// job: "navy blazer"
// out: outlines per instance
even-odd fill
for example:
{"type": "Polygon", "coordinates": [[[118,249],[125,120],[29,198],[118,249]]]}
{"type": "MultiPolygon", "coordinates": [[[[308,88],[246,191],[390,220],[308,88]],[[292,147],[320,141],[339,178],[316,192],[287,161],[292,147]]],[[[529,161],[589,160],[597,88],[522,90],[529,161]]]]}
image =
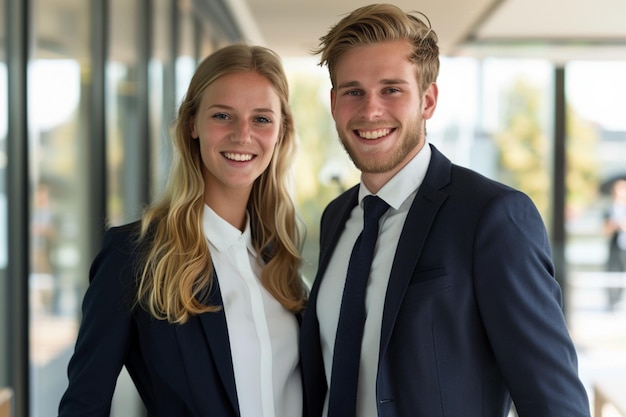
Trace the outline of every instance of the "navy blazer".
{"type": "MultiPolygon", "coordinates": [[[[398,243],[385,297],[376,388],[378,415],[383,417],[506,417],[513,400],[520,417],[590,417],[586,391],[577,374],[577,356],[562,313],[560,288],[553,275],[550,245],[542,219],[530,199],[524,194],[452,163],[432,145],[432,154],[427,173],[411,207],[398,243]]],[[[330,258],[358,197],[358,185],[328,204],[321,221],[319,266],[301,328],[301,358],[308,417],[321,417],[327,389],[321,349],[317,314],[319,285],[322,279],[334,279],[325,275],[330,258]]]]}
{"type": "MultiPolygon", "coordinates": [[[[103,247],[93,262],[90,272],[90,284],[83,301],[83,315],[75,350],[68,367],[69,385],[60,403],[59,417],[87,417],[108,416],[116,382],[122,366],[126,367],[147,409],[148,417],[201,417],[239,417],[239,410],[226,321],[224,310],[193,316],[184,324],[170,324],[166,321],[154,319],[148,312],[135,305],[137,270],[137,254],[142,248],[135,243],[137,223],[110,229],[105,235],[103,247]]],[[[208,300],[212,305],[223,305],[217,279],[208,300]]]]}

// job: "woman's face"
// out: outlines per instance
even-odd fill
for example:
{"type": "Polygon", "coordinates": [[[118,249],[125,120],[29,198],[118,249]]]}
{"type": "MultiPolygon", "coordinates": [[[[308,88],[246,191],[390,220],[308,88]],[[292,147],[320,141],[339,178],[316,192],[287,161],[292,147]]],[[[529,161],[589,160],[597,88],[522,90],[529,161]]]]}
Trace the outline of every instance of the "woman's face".
{"type": "Polygon", "coordinates": [[[281,123],[281,102],[269,79],[253,71],[223,75],[207,87],[202,97],[199,109],[192,121],[191,136],[200,141],[200,149],[203,165],[202,169],[206,192],[216,193],[245,191],[249,194],[255,180],[263,173],[270,163],[275,147],[279,139],[281,123]]]}

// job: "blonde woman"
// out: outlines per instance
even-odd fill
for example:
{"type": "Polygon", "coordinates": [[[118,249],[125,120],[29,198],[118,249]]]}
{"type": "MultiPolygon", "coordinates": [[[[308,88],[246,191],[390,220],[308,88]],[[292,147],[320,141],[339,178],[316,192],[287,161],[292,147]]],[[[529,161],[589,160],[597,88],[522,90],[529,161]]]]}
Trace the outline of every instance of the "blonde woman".
{"type": "Polygon", "coordinates": [[[258,46],[232,45],[214,52],[199,65],[179,110],[174,136],[175,158],[164,197],[146,210],[140,222],[110,229],[90,271],[90,285],[83,302],[83,318],[74,354],[68,367],[69,385],[59,407],[59,416],[108,416],[116,381],[122,366],[127,367],[150,416],[176,417],[189,416],[293,417],[302,415],[302,391],[298,361],[298,322],[307,296],[299,275],[300,239],[294,204],[288,191],[290,166],[295,147],[294,126],[288,102],[288,86],[280,60],[272,51],[258,46]]]}

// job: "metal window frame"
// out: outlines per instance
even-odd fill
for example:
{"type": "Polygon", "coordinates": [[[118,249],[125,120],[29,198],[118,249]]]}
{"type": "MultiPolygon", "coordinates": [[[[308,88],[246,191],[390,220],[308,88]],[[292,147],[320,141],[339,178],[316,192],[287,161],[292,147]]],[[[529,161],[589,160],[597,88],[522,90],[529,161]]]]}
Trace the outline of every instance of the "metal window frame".
{"type": "Polygon", "coordinates": [[[8,383],[15,393],[14,401],[15,415],[29,416],[29,320],[28,297],[29,249],[29,218],[28,151],[27,68],[30,51],[29,36],[31,25],[31,0],[15,1],[9,0],[7,6],[6,23],[8,113],[7,148],[7,225],[8,251],[6,304],[8,315],[6,319],[8,337],[6,345],[8,361],[7,365],[8,383]]]}

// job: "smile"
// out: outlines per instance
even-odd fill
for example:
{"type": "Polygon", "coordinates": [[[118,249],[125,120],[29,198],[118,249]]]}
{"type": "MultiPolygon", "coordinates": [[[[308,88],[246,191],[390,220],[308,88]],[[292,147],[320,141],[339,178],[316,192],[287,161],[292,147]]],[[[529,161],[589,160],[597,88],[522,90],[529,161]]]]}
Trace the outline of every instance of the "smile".
{"type": "Polygon", "coordinates": [[[230,152],[225,152],[221,154],[226,158],[234,161],[241,162],[250,161],[255,156],[251,154],[236,153],[230,152]]]}
{"type": "Polygon", "coordinates": [[[364,139],[377,139],[387,135],[391,133],[393,129],[387,128],[383,129],[371,130],[355,130],[358,135],[358,136],[364,139]]]}

